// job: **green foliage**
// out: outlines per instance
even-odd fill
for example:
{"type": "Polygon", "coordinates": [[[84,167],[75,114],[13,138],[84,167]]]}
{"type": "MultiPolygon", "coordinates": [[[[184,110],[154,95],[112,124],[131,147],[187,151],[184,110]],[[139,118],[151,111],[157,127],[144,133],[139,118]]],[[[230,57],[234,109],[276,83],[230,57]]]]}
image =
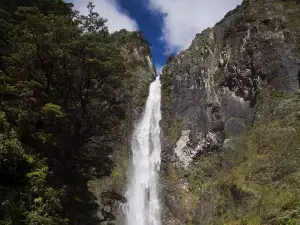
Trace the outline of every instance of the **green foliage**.
{"type": "Polygon", "coordinates": [[[286,217],[282,217],[280,218],[276,221],[276,225],[296,225],[297,223],[298,222],[294,219],[293,219],[286,217]]]}
{"type": "MultiPolygon", "coordinates": [[[[229,163],[233,168],[226,172],[226,176],[222,180],[217,186],[220,195],[216,203],[215,210],[216,220],[219,223],[230,223],[230,221],[241,221],[237,224],[299,224],[299,210],[298,206],[300,189],[298,180],[300,168],[299,165],[300,152],[298,147],[300,143],[299,135],[300,129],[300,123],[298,115],[299,109],[299,97],[297,96],[276,93],[272,91],[264,90],[261,93],[257,107],[257,112],[260,116],[260,120],[255,123],[244,135],[234,140],[231,147],[224,156],[223,163],[229,163]],[[230,207],[230,211],[223,210],[230,207]]],[[[219,177],[218,173],[214,173],[219,177]]]]}
{"type": "Polygon", "coordinates": [[[214,74],[213,76],[214,82],[216,86],[219,85],[220,82],[222,78],[223,70],[222,68],[219,68],[214,74]]]}
{"type": "MultiPolygon", "coordinates": [[[[106,213],[100,209],[95,197],[90,191],[88,184],[89,180],[100,179],[113,173],[114,176],[122,176],[121,165],[112,170],[114,166],[111,157],[114,151],[112,146],[119,141],[128,108],[131,100],[130,89],[134,85],[122,52],[122,37],[125,43],[133,41],[149,53],[149,45],[140,32],[127,33],[118,38],[113,34],[109,34],[105,20],[97,13],[93,11],[94,5],[90,3],[88,7],[89,14],[85,17],[72,10],[72,5],[59,0],[10,1],[4,0],[0,3],[0,131],[0,206],[0,224],[50,224],[100,224],[99,213],[106,213]]],[[[117,195],[111,195],[110,199],[117,198],[117,195]]]]}
{"type": "Polygon", "coordinates": [[[195,164],[191,165],[189,169],[188,177],[187,177],[189,185],[189,190],[194,193],[196,194],[200,194],[208,191],[211,190],[212,186],[213,186],[216,179],[215,175],[218,169],[218,160],[213,157],[214,156],[208,157],[203,156],[198,160],[197,160],[195,164]]]}
{"type": "Polygon", "coordinates": [[[181,135],[181,120],[177,118],[178,119],[176,119],[171,122],[170,133],[171,143],[174,144],[177,142],[181,135]]]}
{"type": "Polygon", "coordinates": [[[115,31],[112,35],[112,37],[116,42],[116,43],[124,48],[130,52],[128,53],[134,53],[134,49],[138,47],[138,46],[142,48],[144,50],[140,53],[143,53],[143,55],[151,55],[151,47],[150,49],[151,44],[146,40],[142,31],[136,31],[130,32],[124,29],[121,30],[116,32],[115,31]]]}
{"type": "MultiPolygon", "coordinates": [[[[299,2],[287,0],[288,1],[282,1],[279,3],[283,4],[286,9],[287,10],[293,8],[294,11],[295,9],[295,12],[286,14],[287,18],[286,24],[288,28],[292,31],[292,34],[291,34],[295,40],[299,40],[300,36],[300,22],[299,17],[298,15],[300,11],[300,7],[299,2]]],[[[300,43],[298,42],[296,42],[296,49],[298,53],[299,55],[300,53],[300,43]]]]}
{"type": "Polygon", "coordinates": [[[61,219],[55,214],[55,209],[61,207],[59,200],[55,191],[46,184],[48,169],[44,161],[40,161],[36,156],[27,154],[21,143],[18,139],[18,135],[8,122],[4,113],[0,113],[0,155],[1,177],[1,183],[0,187],[2,192],[1,199],[1,206],[0,210],[1,214],[0,221],[3,222],[15,224],[21,221],[26,221],[26,224],[57,224],[61,222],[61,219]],[[24,204],[23,199],[27,199],[28,203],[32,202],[32,204],[24,204]]]}
{"type": "Polygon", "coordinates": [[[193,225],[193,222],[191,216],[190,218],[189,216],[187,225],[193,225]]]}
{"type": "Polygon", "coordinates": [[[161,74],[162,90],[162,99],[163,107],[166,108],[170,105],[172,100],[171,97],[171,85],[172,85],[170,76],[167,72],[167,66],[166,66],[163,71],[162,76],[161,74]]]}
{"type": "Polygon", "coordinates": [[[292,200],[292,201],[283,206],[282,211],[280,215],[276,220],[276,225],[297,225],[300,221],[300,201],[298,200],[292,200]]]}
{"type": "Polygon", "coordinates": [[[42,113],[48,114],[52,114],[53,115],[57,118],[62,118],[66,115],[61,111],[61,106],[50,103],[47,103],[46,105],[42,107],[42,113]]]}
{"type": "Polygon", "coordinates": [[[180,206],[188,221],[188,216],[193,216],[201,203],[201,199],[208,195],[213,195],[213,215],[211,219],[211,224],[241,225],[264,225],[300,224],[300,153],[299,149],[300,143],[299,135],[300,131],[300,97],[295,94],[282,94],[269,89],[263,89],[260,93],[256,107],[256,120],[242,136],[228,140],[227,147],[222,151],[204,153],[198,156],[186,170],[173,168],[168,168],[166,179],[170,185],[174,186],[174,191],[180,199],[180,206]]]}

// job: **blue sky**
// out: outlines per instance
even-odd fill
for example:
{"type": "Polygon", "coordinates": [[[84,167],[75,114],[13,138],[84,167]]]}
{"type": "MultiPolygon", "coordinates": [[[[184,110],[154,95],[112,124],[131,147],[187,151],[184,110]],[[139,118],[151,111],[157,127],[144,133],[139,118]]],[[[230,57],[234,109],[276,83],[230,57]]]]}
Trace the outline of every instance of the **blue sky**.
{"type": "MultiPolygon", "coordinates": [[[[96,6],[95,10],[103,17],[108,19],[108,27],[111,32],[124,28],[128,30],[142,30],[146,38],[151,42],[152,46],[153,61],[157,68],[161,68],[165,63],[166,58],[172,53],[177,53],[187,48],[191,43],[196,34],[208,27],[212,27],[217,22],[230,10],[235,8],[239,4],[241,4],[242,0],[92,0],[96,6]]],[[[89,0],[67,0],[74,3],[75,8],[84,14],[86,13],[86,6],[89,0]]]]}
{"type": "Polygon", "coordinates": [[[163,18],[160,14],[155,15],[148,9],[146,7],[141,1],[135,0],[123,0],[119,1],[119,5],[128,12],[129,16],[137,22],[139,29],[143,31],[146,38],[151,44],[153,60],[156,65],[163,65],[167,56],[164,53],[164,47],[165,47],[164,43],[160,38],[162,34],[161,31],[161,25],[163,22],[163,18]]]}

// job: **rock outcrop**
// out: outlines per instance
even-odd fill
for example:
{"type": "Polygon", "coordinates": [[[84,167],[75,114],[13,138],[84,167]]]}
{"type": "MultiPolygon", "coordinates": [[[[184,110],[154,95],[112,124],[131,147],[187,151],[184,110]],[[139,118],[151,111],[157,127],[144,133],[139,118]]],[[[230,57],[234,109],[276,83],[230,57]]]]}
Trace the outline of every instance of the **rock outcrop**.
{"type": "MultiPolygon", "coordinates": [[[[284,148],[281,142],[277,143],[275,127],[282,130],[282,136],[287,135],[286,142],[291,143],[286,148],[296,158],[298,154],[293,147],[297,138],[290,140],[297,133],[298,125],[295,118],[299,107],[296,103],[298,99],[300,67],[300,2],[293,0],[248,0],[227,14],[215,27],[206,29],[194,39],[190,47],[172,59],[163,70],[163,144],[162,199],[164,203],[164,224],[289,224],[277,222],[281,220],[271,213],[266,217],[250,210],[268,205],[261,206],[259,201],[263,201],[263,191],[264,185],[274,188],[272,179],[263,184],[263,177],[268,173],[274,173],[278,168],[273,165],[261,172],[261,176],[255,180],[242,169],[238,169],[242,162],[254,163],[248,170],[261,168],[253,161],[261,159],[254,157],[256,150],[254,136],[258,139],[262,149],[272,149],[269,145],[273,145],[268,137],[260,133],[263,121],[267,121],[265,133],[271,132],[277,147],[271,152],[260,153],[262,157],[271,159],[272,154],[278,154],[284,148]],[[284,128],[279,128],[284,117],[289,115],[294,123],[284,128]],[[244,159],[239,159],[237,155],[231,156],[239,147],[244,159]],[[248,199],[249,204],[241,204],[248,199]],[[246,185],[258,187],[252,189],[246,185]],[[242,144],[250,144],[240,148],[242,144]],[[242,174],[236,176],[236,171],[242,174]],[[240,211],[240,206],[246,207],[240,211]],[[242,219],[243,215],[249,219],[242,219]],[[251,156],[247,155],[249,149],[251,156]],[[248,222],[256,220],[259,222],[248,222]]],[[[273,211],[279,213],[287,202],[283,202],[273,211]]],[[[281,154],[277,161],[285,161],[281,154]]],[[[284,175],[279,179],[288,179],[284,175]]],[[[294,172],[299,170],[294,167],[294,172]]]]}

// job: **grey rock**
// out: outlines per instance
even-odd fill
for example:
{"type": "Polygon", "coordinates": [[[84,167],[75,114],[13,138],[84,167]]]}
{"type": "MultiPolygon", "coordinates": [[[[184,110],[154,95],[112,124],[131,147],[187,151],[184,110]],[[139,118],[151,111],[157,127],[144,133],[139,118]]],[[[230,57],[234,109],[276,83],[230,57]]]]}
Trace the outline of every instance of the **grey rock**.
{"type": "Polygon", "coordinates": [[[228,137],[234,137],[238,136],[246,130],[244,129],[246,129],[244,120],[243,120],[236,118],[231,118],[226,122],[224,130],[225,130],[225,136],[228,137]]]}
{"type": "MultiPolygon", "coordinates": [[[[214,27],[204,30],[201,34],[197,34],[191,45],[187,50],[183,51],[168,63],[164,69],[162,78],[163,82],[163,142],[163,174],[167,172],[167,167],[181,167],[184,171],[200,154],[205,154],[215,148],[228,149],[232,138],[241,135],[252,122],[261,115],[257,115],[255,108],[257,101],[257,97],[261,90],[268,86],[278,92],[289,93],[299,93],[298,77],[300,73],[300,34],[295,31],[292,17],[300,13],[299,8],[285,8],[284,1],[262,0],[248,0],[231,12],[226,15],[224,19],[214,27]],[[176,119],[181,121],[180,134],[176,141],[172,141],[172,124],[176,119]]],[[[211,210],[206,211],[206,217],[202,216],[204,208],[210,208],[213,202],[200,200],[196,210],[199,217],[195,220],[195,224],[208,224],[211,210]]],[[[186,224],[181,215],[187,214],[183,210],[172,214],[170,221],[180,218],[181,224],[186,224]]],[[[284,101],[280,107],[284,107],[284,101]]]]}

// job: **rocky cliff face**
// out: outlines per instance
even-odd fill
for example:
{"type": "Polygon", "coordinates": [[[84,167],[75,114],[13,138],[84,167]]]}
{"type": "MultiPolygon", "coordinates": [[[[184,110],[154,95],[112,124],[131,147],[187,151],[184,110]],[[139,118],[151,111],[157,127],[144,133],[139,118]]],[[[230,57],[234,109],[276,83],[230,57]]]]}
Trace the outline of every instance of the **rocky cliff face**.
{"type": "Polygon", "coordinates": [[[172,59],[165,67],[162,75],[163,85],[163,144],[162,199],[164,203],[164,224],[298,224],[300,215],[299,186],[299,151],[297,147],[299,132],[299,112],[300,40],[300,2],[293,0],[248,0],[227,14],[221,22],[197,35],[190,47],[172,59]],[[294,214],[289,213],[294,210],[294,214]]]}

